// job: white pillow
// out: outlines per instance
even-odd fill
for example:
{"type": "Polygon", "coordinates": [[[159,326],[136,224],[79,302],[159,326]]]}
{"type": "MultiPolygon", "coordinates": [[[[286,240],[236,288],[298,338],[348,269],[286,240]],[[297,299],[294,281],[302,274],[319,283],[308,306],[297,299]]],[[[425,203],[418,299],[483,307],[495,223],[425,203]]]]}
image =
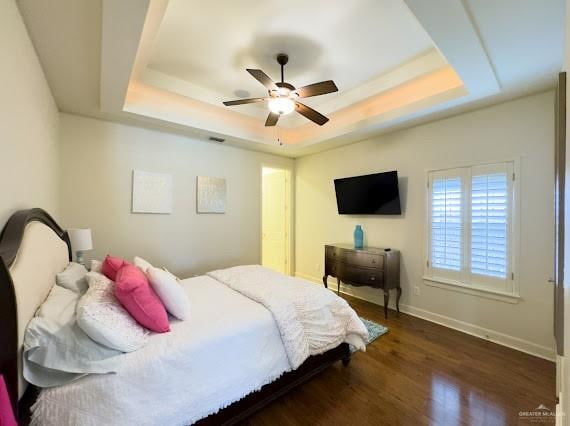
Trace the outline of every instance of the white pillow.
{"type": "Polygon", "coordinates": [[[178,283],[178,279],[173,274],[158,268],[150,267],[152,268],[147,269],[146,275],[152,287],[159,297],[169,313],[180,320],[188,319],[190,311],[190,306],[188,298],[182,286],[178,283]]]}
{"type": "Polygon", "coordinates": [[[61,286],[53,286],[45,301],[40,305],[34,317],[46,318],[53,322],[59,326],[63,326],[67,323],[73,323],[76,305],[81,295],[79,295],[75,292],[61,286]]]}
{"type": "Polygon", "coordinates": [[[181,281],[180,278],[170,272],[167,268],[163,267],[161,269],[171,275],[175,278],[177,282],[180,282],[181,281]]]}
{"type": "Polygon", "coordinates": [[[118,356],[122,353],[99,344],[92,339],[77,326],[75,312],[77,303],[81,295],[68,289],[54,285],[45,301],[38,310],[37,314],[27,325],[24,337],[23,350],[23,375],[27,381],[40,387],[48,387],[62,385],[89,374],[96,373],[100,374],[114,372],[119,364],[118,356]]]}
{"type": "Polygon", "coordinates": [[[91,273],[92,272],[102,273],[102,262],[98,260],[91,260],[90,269],[91,273]]]}
{"type": "Polygon", "coordinates": [[[134,265],[140,269],[143,273],[146,273],[149,268],[154,268],[152,267],[154,266],[144,259],[140,257],[136,256],[133,261],[134,261],[134,265]]]}
{"type": "Polygon", "coordinates": [[[64,271],[56,274],[56,283],[60,286],[75,292],[76,293],[83,294],[87,289],[88,285],[85,277],[88,271],[83,265],[74,262],[70,262],[64,271]]]}
{"type": "Polygon", "coordinates": [[[86,277],[90,287],[77,303],[76,313],[77,317],[77,323],[86,334],[97,342],[110,348],[125,352],[131,352],[140,348],[147,343],[148,333],[142,326],[138,324],[120,304],[114,294],[114,283],[103,275],[95,272],[89,272],[86,277]]]}

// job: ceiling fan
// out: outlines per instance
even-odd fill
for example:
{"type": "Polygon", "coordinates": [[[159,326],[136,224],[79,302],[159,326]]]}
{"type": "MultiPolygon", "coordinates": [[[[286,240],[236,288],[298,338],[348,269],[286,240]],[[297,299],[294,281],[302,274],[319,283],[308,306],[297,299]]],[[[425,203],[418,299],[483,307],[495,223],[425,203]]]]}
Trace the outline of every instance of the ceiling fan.
{"type": "Polygon", "coordinates": [[[281,81],[274,83],[262,70],[256,69],[245,69],[268,90],[269,97],[242,99],[223,102],[225,106],[231,106],[245,104],[262,102],[267,101],[270,112],[265,122],[265,126],[275,126],[280,116],[289,114],[295,110],[302,115],[319,125],[323,125],[330,120],[317,111],[310,107],[297,101],[296,99],[322,95],[335,92],[339,90],[332,80],[324,81],[305,86],[300,88],[296,88],[291,84],[284,81],[284,67],[288,62],[288,55],[284,54],[278,54],[276,58],[281,67],[281,81]]]}

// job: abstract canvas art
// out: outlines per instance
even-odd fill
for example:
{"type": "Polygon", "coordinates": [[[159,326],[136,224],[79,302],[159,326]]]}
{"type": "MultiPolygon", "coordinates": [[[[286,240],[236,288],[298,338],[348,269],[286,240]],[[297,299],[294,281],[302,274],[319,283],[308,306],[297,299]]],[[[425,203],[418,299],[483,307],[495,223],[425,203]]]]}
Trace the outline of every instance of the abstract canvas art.
{"type": "Polygon", "coordinates": [[[226,209],[226,180],[223,178],[197,176],[197,213],[225,213],[226,209]]]}
{"type": "Polygon", "coordinates": [[[137,170],[133,170],[132,189],[132,213],[170,214],[172,211],[172,189],[173,183],[171,174],[149,172],[137,170]]]}

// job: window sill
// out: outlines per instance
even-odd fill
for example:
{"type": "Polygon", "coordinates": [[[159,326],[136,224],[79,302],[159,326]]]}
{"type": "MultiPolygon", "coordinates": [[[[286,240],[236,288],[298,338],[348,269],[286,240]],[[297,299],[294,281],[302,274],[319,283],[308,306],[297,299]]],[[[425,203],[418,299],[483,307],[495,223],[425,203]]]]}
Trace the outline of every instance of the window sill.
{"type": "Polygon", "coordinates": [[[518,303],[522,298],[518,295],[497,291],[465,284],[457,281],[440,278],[435,278],[424,276],[423,279],[425,284],[429,286],[450,290],[481,297],[513,304],[518,303]]]}

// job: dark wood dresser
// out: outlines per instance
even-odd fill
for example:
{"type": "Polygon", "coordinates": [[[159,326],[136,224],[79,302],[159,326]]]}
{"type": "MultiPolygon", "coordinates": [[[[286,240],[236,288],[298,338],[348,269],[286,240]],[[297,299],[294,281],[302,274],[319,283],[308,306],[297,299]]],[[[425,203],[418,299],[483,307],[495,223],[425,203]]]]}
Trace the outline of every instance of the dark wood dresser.
{"type": "Polygon", "coordinates": [[[346,244],[325,245],[325,274],[323,278],[324,285],[328,289],[327,276],[336,277],[340,294],[340,282],[356,286],[368,286],[380,289],[384,294],[384,313],[386,319],[390,294],[388,290],[397,289],[396,307],[399,314],[399,301],[401,296],[400,277],[400,251],[373,247],[366,247],[362,249],[355,249],[352,245],[346,244]]]}

